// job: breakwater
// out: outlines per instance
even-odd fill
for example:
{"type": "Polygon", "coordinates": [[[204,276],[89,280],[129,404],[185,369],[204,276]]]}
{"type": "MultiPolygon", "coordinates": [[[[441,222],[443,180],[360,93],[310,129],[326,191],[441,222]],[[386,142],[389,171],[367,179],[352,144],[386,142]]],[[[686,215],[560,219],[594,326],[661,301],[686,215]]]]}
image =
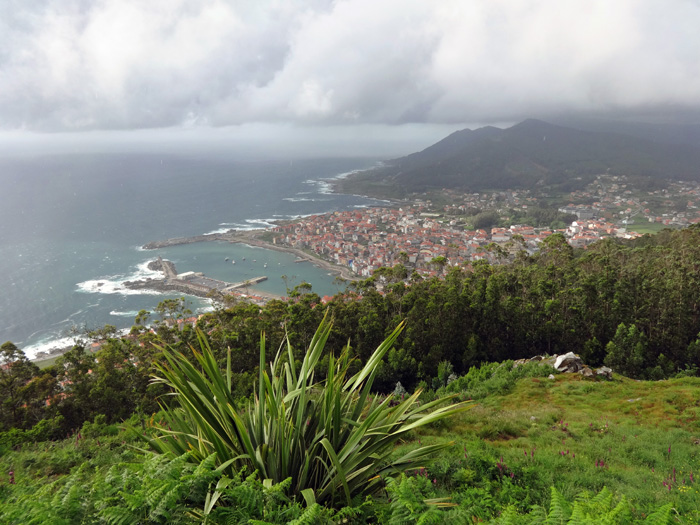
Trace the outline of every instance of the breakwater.
{"type": "Polygon", "coordinates": [[[239,231],[232,229],[224,233],[207,234],[190,237],[183,237],[149,242],[141,247],[145,250],[150,250],[192,243],[216,241],[234,243],[242,243],[251,246],[293,254],[297,257],[296,263],[307,261],[316,266],[339,276],[348,281],[355,281],[360,278],[348,268],[323,259],[317,255],[313,255],[294,247],[266,242],[258,237],[267,230],[262,229],[239,231]]]}
{"type": "MultiPolygon", "coordinates": [[[[130,289],[154,290],[161,292],[178,292],[205,298],[209,298],[214,295],[239,293],[242,288],[248,296],[248,287],[263,281],[267,280],[267,276],[261,276],[234,283],[219,280],[208,277],[202,273],[189,271],[178,275],[175,263],[163,259],[159,256],[156,260],[152,261],[147,265],[149,269],[163,272],[165,278],[159,279],[150,279],[124,282],[124,286],[130,289]]],[[[282,297],[272,294],[263,294],[266,299],[282,297]]]]}
{"type": "Polygon", "coordinates": [[[145,250],[151,250],[179,245],[201,242],[221,241],[230,242],[236,242],[236,235],[235,230],[229,230],[228,232],[222,233],[206,234],[189,237],[181,237],[149,242],[141,247],[145,250]]]}

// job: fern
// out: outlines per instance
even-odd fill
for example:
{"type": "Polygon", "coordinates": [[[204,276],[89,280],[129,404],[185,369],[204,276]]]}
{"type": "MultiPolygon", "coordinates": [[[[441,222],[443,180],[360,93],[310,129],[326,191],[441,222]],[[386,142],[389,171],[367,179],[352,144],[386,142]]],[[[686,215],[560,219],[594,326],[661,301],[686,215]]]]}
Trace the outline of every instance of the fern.
{"type": "Polygon", "coordinates": [[[548,518],[547,519],[547,525],[553,525],[566,524],[571,514],[571,509],[568,503],[561,493],[560,494],[553,486],[551,489],[551,500],[548,518]]]}
{"type": "Polygon", "coordinates": [[[574,503],[570,518],[567,522],[568,525],[584,525],[589,523],[589,520],[587,518],[585,510],[585,504],[578,501],[574,502],[574,503]]]}
{"type": "Polygon", "coordinates": [[[630,504],[624,495],[613,507],[615,499],[611,491],[604,487],[598,494],[591,498],[585,493],[577,498],[572,507],[556,489],[552,487],[552,499],[548,515],[544,516],[542,508],[535,508],[530,513],[523,515],[518,514],[513,507],[506,508],[501,516],[491,522],[500,525],[531,525],[544,523],[549,524],[576,525],[626,525],[635,523],[647,525],[670,525],[676,523],[673,514],[673,509],[670,503],[661,507],[648,516],[645,520],[634,518],[630,504]]]}
{"type": "Polygon", "coordinates": [[[626,523],[631,522],[632,518],[629,504],[625,496],[623,495],[620,501],[608,514],[605,519],[612,523],[626,523]]]}
{"type": "Polygon", "coordinates": [[[444,523],[446,514],[437,507],[441,500],[425,500],[425,494],[431,490],[429,481],[422,477],[408,477],[403,474],[397,479],[387,478],[387,490],[392,498],[390,506],[391,512],[387,522],[393,525],[400,525],[414,523],[424,525],[435,523],[444,523]]]}
{"type": "Polygon", "coordinates": [[[139,519],[132,511],[127,508],[121,507],[108,507],[101,512],[101,516],[109,525],[125,525],[133,523],[137,523],[139,519]]]}
{"type": "Polygon", "coordinates": [[[672,512],[672,505],[673,504],[669,503],[664,505],[658,509],[648,516],[644,522],[645,525],[669,525],[673,523],[672,512]]]}
{"type": "Polygon", "coordinates": [[[611,507],[613,499],[613,494],[607,487],[603,487],[599,493],[593,497],[590,501],[591,505],[601,508],[609,509],[611,507]]]}
{"type": "Polygon", "coordinates": [[[321,514],[322,508],[319,504],[315,503],[306,509],[302,515],[298,518],[294,520],[289,522],[289,525],[317,525],[321,518],[321,514]]]}

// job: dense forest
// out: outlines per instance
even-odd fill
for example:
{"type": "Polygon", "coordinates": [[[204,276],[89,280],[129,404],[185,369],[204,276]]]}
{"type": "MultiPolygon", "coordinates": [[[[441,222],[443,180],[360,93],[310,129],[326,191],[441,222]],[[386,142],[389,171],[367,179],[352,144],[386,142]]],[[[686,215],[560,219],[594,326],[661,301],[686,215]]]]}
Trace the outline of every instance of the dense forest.
{"type": "MultiPolygon", "coordinates": [[[[393,392],[398,396],[417,391],[426,403],[471,381],[456,378],[472,377],[491,363],[574,351],[590,366],[608,365],[617,373],[632,379],[654,380],[697,376],[700,354],[700,226],[630,240],[603,240],[582,251],[573,250],[559,234],[549,237],[534,256],[514,249],[497,253],[501,264],[476,263],[467,267],[442,268],[443,278],[424,279],[400,265],[379,270],[369,279],[352,284],[325,305],[306,283],[290,291],[290,301],[270,301],[264,308],[219,297],[212,312],[200,317],[195,326],[177,321],[189,315],[184,300],[166,300],[153,312],[140,312],[129,336],[117,336],[110,326],[88,334],[52,366],[39,369],[10,341],[1,346],[0,393],[0,449],[5,453],[36,441],[59,440],[96,425],[104,426],[130,419],[145,434],[159,429],[146,423],[153,414],[172,408],[180,398],[170,395],[175,381],[151,380],[156,366],[176,363],[175,355],[191,355],[194,347],[211,361],[193,361],[196,369],[226,370],[231,407],[239,400],[262,399],[263,370],[285,340],[283,365],[313,373],[314,381],[337,381],[339,376],[363,375],[363,366],[372,361],[371,390],[378,400],[393,392]],[[324,348],[340,349],[349,343],[341,368],[339,355],[320,349],[309,363],[310,350],[317,346],[318,326],[325,327],[324,348]],[[261,357],[261,333],[269,348],[268,361],[261,357]],[[381,359],[375,359],[375,352],[388,337],[381,359]],[[89,351],[93,340],[102,342],[98,353],[89,351]]],[[[393,491],[412,490],[404,478],[405,487],[391,485],[393,491]]],[[[207,454],[195,456],[200,463],[207,460],[207,454]]]]}

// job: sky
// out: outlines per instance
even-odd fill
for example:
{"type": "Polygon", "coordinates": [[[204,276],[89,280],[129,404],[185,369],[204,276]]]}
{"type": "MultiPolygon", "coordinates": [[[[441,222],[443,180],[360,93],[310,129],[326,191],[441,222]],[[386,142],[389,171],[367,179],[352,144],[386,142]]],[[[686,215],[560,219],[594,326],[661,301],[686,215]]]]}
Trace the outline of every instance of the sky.
{"type": "Polygon", "coordinates": [[[0,0],[0,148],[11,149],[26,139],[75,146],[76,137],[104,145],[117,140],[159,143],[234,139],[245,145],[266,139],[293,148],[306,146],[334,153],[338,148],[371,154],[426,145],[459,128],[510,124],[525,119],[575,115],[700,123],[700,0],[153,0],[0,0]]]}

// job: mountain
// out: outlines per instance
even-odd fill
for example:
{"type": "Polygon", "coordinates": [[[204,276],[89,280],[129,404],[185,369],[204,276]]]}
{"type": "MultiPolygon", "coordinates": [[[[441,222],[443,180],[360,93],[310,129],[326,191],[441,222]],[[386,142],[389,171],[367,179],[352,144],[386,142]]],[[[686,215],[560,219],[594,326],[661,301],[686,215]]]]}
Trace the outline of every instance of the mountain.
{"type": "Polygon", "coordinates": [[[558,125],[589,131],[613,133],[628,135],[656,142],[671,144],[684,144],[696,146],[700,146],[700,124],[681,124],[612,120],[607,119],[562,117],[551,122],[558,125]]]}
{"type": "Polygon", "coordinates": [[[604,173],[623,174],[644,179],[648,181],[670,179],[679,180],[700,180],[700,146],[689,144],[673,144],[657,142],[624,134],[581,130],[529,119],[507,129],[488,127],[472,130],[467,129],[458,131],[420,152],[389,161],[372,175],[375,180],[399,188],[408,193],[425,191],[434,188],[451,188],[478,191],[486,189],[525,188],[540,184],[556,186],[565,191],[578,187],[597,174],[604,173]]]}

